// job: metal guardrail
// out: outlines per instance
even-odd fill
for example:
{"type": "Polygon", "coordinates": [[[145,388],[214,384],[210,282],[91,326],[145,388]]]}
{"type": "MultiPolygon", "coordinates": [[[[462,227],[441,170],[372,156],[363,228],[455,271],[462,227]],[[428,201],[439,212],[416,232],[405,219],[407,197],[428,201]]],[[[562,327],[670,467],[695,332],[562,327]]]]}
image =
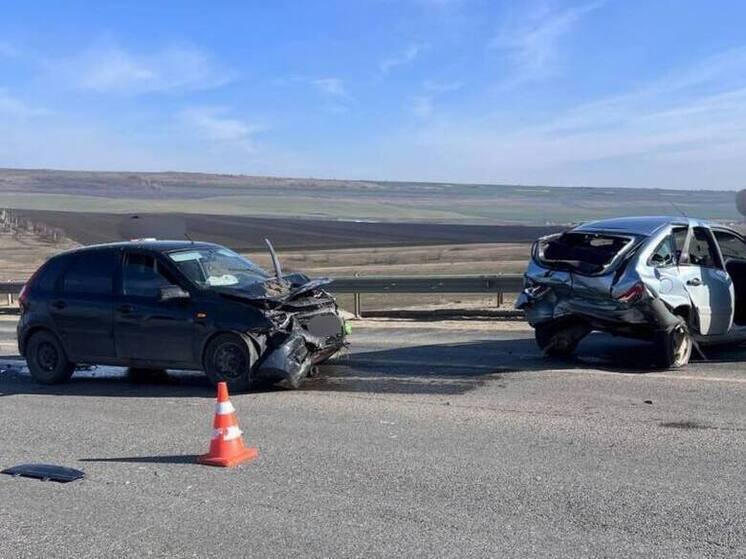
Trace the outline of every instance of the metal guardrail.
{"type": "Polygon", "coordinates": [[[14,297],[18,295],[23,287],[24,282],[0,282],[0,295],[5,295],[7,302],[8,306],[12,306],[14,297]]]}
{"type": "Polygon", "coordinates": [[[370,293],[495,293],[498,308],[503,304],[504,293],[515,293],[520,292],[523,286],[523,276],[519,274],[506,274],[502,275],[444,276],[423,276],[419,277],[405,276],[389,276],[345,277],[335,278],[328,288],[332,293],[354,293],[354,315],[361,316],[362,311],[361,293],[370,293]]]}
{"type": "MultiPolygon", "coordinates": [[[[497,275],[426,276],[384,276],[342,277],[334,278],[328,289],[334,293],[354,293],[355,315],[361,316],[361,294],[410,293],[495,293],[498,307],[503,304],[504,293],[516,293],[521,291],[523,283],[522,274],[501,274],[497,275]]],[[[14,296],[20,293],[24,282],[0,282],[0,294],[7,294],[8,304],[12,304],[14,296]]]]}
{"type": "Polygon", "coordinates": [[[515,292],[522,290],[523,278],[520,274],[504,275],[442,276],[382,276],[344,277],[334,278],[332,283],[328,287],[330,291],[338,293],[476,293],[515,292]]]}
{"type": "Polygon", "coordinates": [[[10,294],[17,295],[21,290],[25,282],[0,282],[0,294],[10,294]]]}

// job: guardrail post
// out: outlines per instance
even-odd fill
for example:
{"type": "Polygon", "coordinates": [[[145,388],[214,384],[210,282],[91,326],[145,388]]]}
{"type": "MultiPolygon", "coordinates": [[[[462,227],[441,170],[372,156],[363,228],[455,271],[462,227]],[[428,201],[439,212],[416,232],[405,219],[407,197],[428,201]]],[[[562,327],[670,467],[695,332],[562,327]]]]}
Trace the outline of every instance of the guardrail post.
{"type": "Polygon", "coordinates": [[[356,318],[362,318],[361,299],[361,295],[359,292],[355,292],[354,295],[354,314],[356,318]]]}
{"type": "Polygon", "coordinates": [[[13,304],[13,297],[11,293],[8,293],[7,296],[7,302],[8,306],[12,306],[13,304]]]}
{"type": "Polygon", "coordinates": [[[496,304],[497,308],[500,308],[504,303],[504,295],[503,291],[498,291],[496,294],[496,304]]]}

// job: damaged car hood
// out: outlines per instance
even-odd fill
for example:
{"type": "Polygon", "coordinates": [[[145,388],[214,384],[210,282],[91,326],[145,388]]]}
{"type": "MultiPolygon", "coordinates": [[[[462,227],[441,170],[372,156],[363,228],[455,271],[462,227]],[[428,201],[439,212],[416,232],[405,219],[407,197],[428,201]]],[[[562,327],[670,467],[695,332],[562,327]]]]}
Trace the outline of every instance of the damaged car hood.
{"type": "Polygon", "coordinates": [[[296,298],[304,294],[319,288],[332,282],[331,278],[319,278],[311,280],[300,274],[291,274],[280,279],[272,277],[265,280],[255,282],[247,286],[237,287],[216,287],[210,288],[215,292],[232,297],[255,302],[282,303],[296,298]]]}

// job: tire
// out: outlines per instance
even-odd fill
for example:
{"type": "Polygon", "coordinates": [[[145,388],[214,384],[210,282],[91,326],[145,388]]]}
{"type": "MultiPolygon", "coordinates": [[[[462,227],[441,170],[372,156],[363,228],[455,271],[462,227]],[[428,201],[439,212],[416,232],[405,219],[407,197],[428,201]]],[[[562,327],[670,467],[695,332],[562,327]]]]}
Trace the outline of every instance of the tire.
{"type": "Polygon", "coordinates": [[[26,349],[26,360],[31,376],[36,382],[49,385],[62,383],[68,381],[74,373],[75,365],[69,361],[59,339],[51,332],[44,330],[33,333],[28,341],[26,349]]]}
{"type": "Polygon", "coordinates": [[[581,322],[551,322],[549,323],[537,324],[534,331],[537,344],[545,355],[553,357],[563,357],[571,355],[576,349],[579,343],[591,330],[581,322]]]}
{"type": "Polygon", "coordinates": [[[203,363],[204,372],[213,384],[220,382],[226,382],[230,391],[244,391],[250,388],[252,383],[252,369],[257,360],[257,352],[249,339],[234,333],[217,334],[208,344],[204,352],[203,363]]]}
{"type": "Polygon", "coordinates": [[[688,327],[685,321],[682,320],[668,330],[656,333],[656,364],[659,368],[668,369],[677,369],[685,367],[689,362],[693,349],[694,343],[688,327]]]}

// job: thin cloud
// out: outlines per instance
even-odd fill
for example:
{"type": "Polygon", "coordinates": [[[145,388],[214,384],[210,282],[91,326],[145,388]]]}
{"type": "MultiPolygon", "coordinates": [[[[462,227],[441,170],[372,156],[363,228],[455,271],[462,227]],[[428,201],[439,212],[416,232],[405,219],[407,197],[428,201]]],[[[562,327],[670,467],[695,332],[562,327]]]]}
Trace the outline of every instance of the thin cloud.
{"type": "Polygon", "coordinates": [[[450,93],[461,90],[464,86],[463,82],[459,81],[442,82],[429,80],[424,82],[423,87],[426,91],[438,94],[443,94],[450,93]]]}
{"type": "Polygon", "coordinates": [[[517,21],[505,24],[491,42],[490,47],[505,53],[508,61],[513,69],[513,74],[506,84],[513,86],[527,82],[543,80],[556,74],[561,61],[561,43],[565,36],[571,33],[582,18],[602,5],[604,0],[594,2],[561,10],[551,11],[544,8],[525,15],[517,21]]]}
{"type": "Polygon", "coordinates": [[[394,69],[411,63],[420,55],[423,49],[421,45],[414,44],[409,46],[404,50],[389,57],[381,61],[379,65],[379,70],[382,75],[387,75],[394,69]]]}
{"type": "Polygon", "coordinates": [[[4,89],[0,88],[0,115],[13,118],[18,118],[22,119],[50,115],[51,111],[45,108],[34,106],[12,95],[4,89]]]}
{"type": "Polygon", "coordinates": [[[229,110],[223,107],[190,107],[181,111],[179,116],[182,123],[198,137],[214,144],[225,144],[237,147],[250,153],[256,151],[254,135],[266,129],[262,127],[234,117],[229,116],[229,110]]]}
{"type": "Polygon", "coordinates": [[[441,99],[463,88],[463,82],[456,81],[446,82],[442,81],[426,80],[422,86],[422,93],[416,95],[411,98],[410,110],[413,115],[421,119],[430,118],[435,114],[436,100],[441,99]]]}
{"type": "Polygon", "coordinates": [[[347,90],[342,79],[331,77],[322,78],[311,80],[311,82],[318,90],[327,95],[347,99],[351,99],[351,96],[347,90]]]}
{"type": "Polygon", "coordinates": [[[197,48],[189,46],[171,46],[151,53],[134,53],[117,46],[107,46],[89,50],[69,59],[49,63],[54,74],[60,74],[78,89],[100,93],[111,93],[129,95],[176,90],[201,90],[217,88],[230,82],[235,77],[231,72],[221,68],[211,60],[209,56],[197,48]]]}
{"type": "Polygon", "coordinates": [[[323,96],[325,101],[324,108],[325,111],[332,114],[342,114],[348,112],[351,106],[357,102],[353,95],[349,92],[342,79],[334,77],[327,77],[310,80],[311,85],[315,87],[323,96]]]}
{"type": "Polygon", "coordinates": [[[412,99],[412,111],[414,115],[420,118],[426,118],[431,116],[434,111],[434,102],[432,97],[427,95],[422,95],[416,96],[412,99]]]}

